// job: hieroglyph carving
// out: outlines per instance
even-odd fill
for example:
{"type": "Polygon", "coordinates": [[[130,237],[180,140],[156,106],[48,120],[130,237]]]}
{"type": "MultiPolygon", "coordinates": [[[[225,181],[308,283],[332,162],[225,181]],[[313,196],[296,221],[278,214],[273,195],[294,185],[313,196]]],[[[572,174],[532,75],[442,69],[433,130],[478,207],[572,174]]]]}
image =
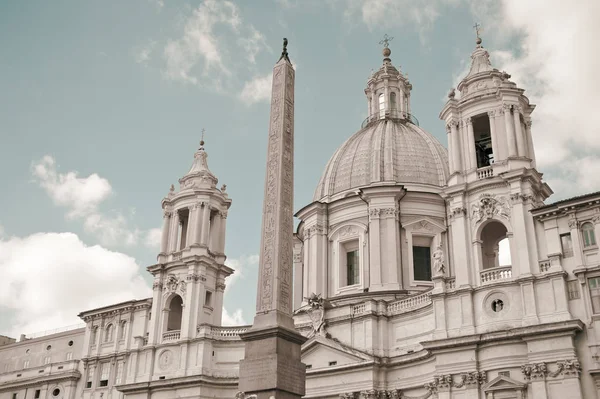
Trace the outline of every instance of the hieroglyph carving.
{"type": "Polygon", "coordinates": [[[263,312],[276,309],[291,315],[292,256],[293,219],[292,215],[293,197],[293,137],[294,71],[291,65],[283,60],[274,67],[271,107],[271,117],[268,141],[267,170],[263,216],[259,294],[257,300],[257,312],[263,312]]]}
{"type": "Polygon", "coordinates": [[[471,206],[471,219],[476,224],[488,219],[496,217],[501,217],[510,221],[510,208],[505,197],[501,196],[497,198],[491,194],[484,194],[480,197],[479,201],[471,206]]]}

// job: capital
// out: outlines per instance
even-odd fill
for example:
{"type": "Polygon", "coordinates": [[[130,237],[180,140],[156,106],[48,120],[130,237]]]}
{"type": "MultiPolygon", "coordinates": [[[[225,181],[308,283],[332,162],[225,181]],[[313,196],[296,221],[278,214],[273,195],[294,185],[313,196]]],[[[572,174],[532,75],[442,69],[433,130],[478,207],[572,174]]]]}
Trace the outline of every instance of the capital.
{"type": "Polygon", "coordinates": [[[163,218],[170,218],[172,216],[172,212],[168,210],[164,210],[166,211],[163,211],[163,218]]]}
{"type": "Polygon", "coordinates": [[[524,110],[523,109],[522,107],[518,105],[514,105],[513,108],[515,114],[520,113],[524,110]]]}
{"type": "Polygon", "coordinates": [[[512,105],[507,103],[503,103],[502,106],[502,110],[505,112],[510,112],[510,111],[512,107],[512,105]]]}
{"type": "Polygon", "coordinates": [[[496,116],[496,112],[495,110],[491,110],[487,112],[489,118],[494,118],[496,116]]]}
{"type": "Polygon", "coordinates": [[[532,125],[532,121],[530,120],[526,120],[526,122],[525,123],[527,128],[530,129],[531,129],[532,125]]]}
{"type": "Polygon", "coordinates": [[[465,124],[468,125],[472,125],[472,119],[473,118],[469,117],[465,119],[465,124]]]}

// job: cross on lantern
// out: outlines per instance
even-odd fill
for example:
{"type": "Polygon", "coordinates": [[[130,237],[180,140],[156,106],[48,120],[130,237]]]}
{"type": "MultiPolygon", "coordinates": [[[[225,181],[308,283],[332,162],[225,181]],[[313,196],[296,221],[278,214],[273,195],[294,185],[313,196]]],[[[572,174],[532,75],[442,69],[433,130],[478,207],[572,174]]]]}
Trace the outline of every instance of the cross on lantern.
{"type": "Polygon", "coordinates": [[[385,33],[384,38],[378,43],[384,45],[384,48],[388,48],[389,46],[389,42],[394,39],[392,38],[394,37],[390,37],[386,34],[385,33]]]}

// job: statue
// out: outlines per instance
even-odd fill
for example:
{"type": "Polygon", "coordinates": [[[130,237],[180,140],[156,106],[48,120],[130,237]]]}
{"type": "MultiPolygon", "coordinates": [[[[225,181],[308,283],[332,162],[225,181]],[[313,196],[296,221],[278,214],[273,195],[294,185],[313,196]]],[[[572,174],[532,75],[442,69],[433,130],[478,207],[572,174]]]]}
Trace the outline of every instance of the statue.
{"type": "Polygon", "coordinates": [[[439,244],[434,252],[432,256],[434,272],[434,276],[444,276],[445,274],[444,255],[441,244],[439,244]]]}
{"type": "Polygon", "coordinates": [[[226,192],[226,188],[227,188],[226,184],[223,184],[220,190],[223,192],[221,193],[225,193],[226,192]]]}
{"type": "Polygon", "coordinates": [[[454,99],[456,94],[454,88],[452,88],[448,95],[449,100],[450,99],[454,99]]]}

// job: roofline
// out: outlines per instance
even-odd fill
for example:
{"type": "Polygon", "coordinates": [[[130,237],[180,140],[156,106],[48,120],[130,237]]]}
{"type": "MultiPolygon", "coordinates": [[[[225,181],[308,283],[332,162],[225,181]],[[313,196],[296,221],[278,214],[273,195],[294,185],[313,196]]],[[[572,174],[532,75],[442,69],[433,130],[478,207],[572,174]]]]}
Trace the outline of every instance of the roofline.
{"type": "Polygon", "coordinates": [[[134,306],[153,299],[152,297],[148,297],[140,300],[134,299],[98,308],[83,311],[78,314],[78,317],[82,318],[91,314],[97,313],[101,313],[110,309],[120,307],[127,305],[134,306]]]}
{"type": "Polygon", "coordinates": [[[531,210],[532,213],[537,213],[541,211],[548,210],[552,208],[560,207],[561,205],[572,204],[577,204],[586,201],[595,197],[599,197],[598,199],[600,200],[600,190],[595,192],[589,193],[557,201],[553,203],[542,206],[531,210]]]}

